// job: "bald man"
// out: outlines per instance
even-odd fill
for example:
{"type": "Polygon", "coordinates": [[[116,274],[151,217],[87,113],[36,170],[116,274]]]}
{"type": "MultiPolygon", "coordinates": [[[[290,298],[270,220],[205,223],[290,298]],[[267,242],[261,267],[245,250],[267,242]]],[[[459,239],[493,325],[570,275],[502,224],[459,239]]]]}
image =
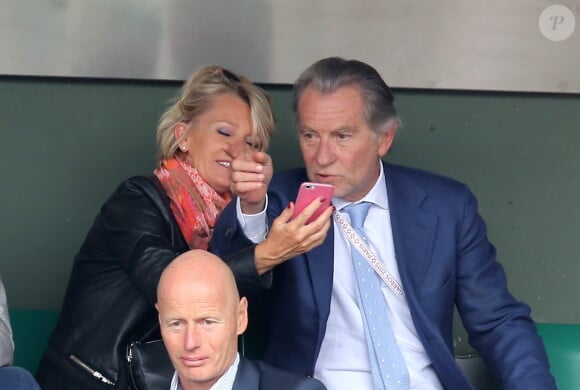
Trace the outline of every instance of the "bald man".
{"type": "Polygon", "coordinates": [[[206,390],[211,389],[230,390],[264,390],[268,389],[285,390],[297,389],[302,390],[313,390],[326,389],[317,379],[301,377],[269,366],[261,362],[253,362],[239,356],[237,350],[238,338],[246,329],[248,321],[247,310],[247,301],[245,297],[240,298],[232,271],[220,258],[208,252],[200,250],[191,250],[177,257],[163,272],[157,290],[159,319],[162,337],[176,371],[173,377],[170,390],[206,390]]]}

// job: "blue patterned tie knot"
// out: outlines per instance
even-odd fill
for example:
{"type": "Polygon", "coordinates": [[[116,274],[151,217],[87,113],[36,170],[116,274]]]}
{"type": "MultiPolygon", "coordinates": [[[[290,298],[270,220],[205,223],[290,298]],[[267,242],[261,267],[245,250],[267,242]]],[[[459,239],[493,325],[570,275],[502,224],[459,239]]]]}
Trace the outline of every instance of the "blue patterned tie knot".
{"type": "Polygon", "coordinates": [[[371,205],[371,203],[367,202],[360,202],[362,203],[352,204],[346,207],[345,210],[349,215],[351,220],[351,225],[354,229],[359,230],[363,229],[364,223],[365,220],[371,205]]]}

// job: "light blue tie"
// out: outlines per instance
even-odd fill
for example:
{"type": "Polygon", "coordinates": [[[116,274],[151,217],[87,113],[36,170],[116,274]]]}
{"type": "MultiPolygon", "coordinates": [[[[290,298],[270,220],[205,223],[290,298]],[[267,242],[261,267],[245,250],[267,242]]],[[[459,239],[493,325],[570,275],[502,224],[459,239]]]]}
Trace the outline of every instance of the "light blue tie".
{"type": "MultiPolygon", "coordinates": [[[[357,300],[363,322],[370,361],[372,374],[375,390],[409,389],[409,378],[408,371],[393,332],[388,314],[386,302],[381,290],[381,281],[379,277],[367,261],[352,245],[351,250],[357,288],[357,300]]],[[[349,214],[352,226],[363,239],[367,241],[363,225],[371,205],[368,201],[348,206],[345,210],[349,214]]]]}

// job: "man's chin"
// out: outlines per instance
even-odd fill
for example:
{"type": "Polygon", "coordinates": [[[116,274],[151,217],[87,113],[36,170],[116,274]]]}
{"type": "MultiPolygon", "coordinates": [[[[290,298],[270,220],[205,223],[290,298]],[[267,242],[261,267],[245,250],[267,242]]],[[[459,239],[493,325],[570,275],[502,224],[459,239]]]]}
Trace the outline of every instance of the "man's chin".
{"type": "Polygon", "coordinates": [[[196,385],[207,384],[208,388],[216,382],[218,378],[216,375],[211,375],[205,367],[194,367],[196,368],[189,367],[185,367],[178,373],[180,382],[193,383],[198,384],[196,385]]]}
{"type": "Polygon", "coordinates": [[[327,184],[333,184],[333,198],[343,198],[343,197],[345,194],[345,192],[343,188],[340,184],[341,183],[332,182],[327,184]]]}

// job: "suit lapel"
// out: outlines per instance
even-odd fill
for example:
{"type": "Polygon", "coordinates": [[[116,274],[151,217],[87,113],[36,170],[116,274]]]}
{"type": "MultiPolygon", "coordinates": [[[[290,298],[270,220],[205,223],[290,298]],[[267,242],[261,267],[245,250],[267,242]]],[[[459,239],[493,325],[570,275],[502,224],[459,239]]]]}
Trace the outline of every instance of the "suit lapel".
{"type": "Polygon", "coordinates": [[[260,376],[259,371],[255,365],[250,361],[240,356],[240,361],[232,389],[233,390],[259,389],[260,376]]]}
{"type": "Polygon", "coordinates": [[[324,242],[317,247],[306,253],[307,264],[312,287],[318,310],[321,319],[327,319],[330,309],[330,302],[332,293],[334,242],[334,230],[332,225],[324,242]]]}
{"type": "Polygon", "coordinates": [[[424,190],[416,185],[408,176],[400,172],[397,167],[385,163],[385,169],[395,253],[403,285],[407,293],[411,293],[409,286],[416,292],[420,292],[431,260],[437,221],[437,216],[423,209],[422,205],[427,196],[424,190]]]}

